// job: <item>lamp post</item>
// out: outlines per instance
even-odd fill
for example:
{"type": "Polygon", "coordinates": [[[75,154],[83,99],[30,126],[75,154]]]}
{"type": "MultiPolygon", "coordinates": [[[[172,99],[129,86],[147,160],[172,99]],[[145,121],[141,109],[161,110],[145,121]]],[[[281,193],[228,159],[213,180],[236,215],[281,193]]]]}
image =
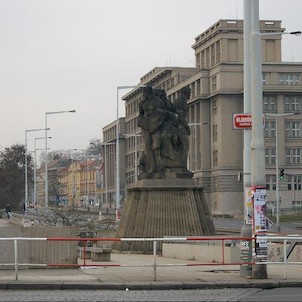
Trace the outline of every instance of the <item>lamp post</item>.
{"type": "Polygon", "coordinates": [[[46,129],[28,129],[26,130],[25,131],[25,201],[24,199],[25,207],[25,213],[26,213],[28,206],[28,179],[27,162],[27,132],[42,131],[46,129]]]}
{"type": "Polygon", "coordinates": [[[128,86],[118,86],[117,89],[117,94],[116,107],[117,107],[116,114],[117,112],[116,119],[116,193],[115,197],[116,207],[116,221],[119,221],[120,215],[120,172],[119,153],[120,153],[119,148],[120,148],[119,143],[119,91],[125,89],[130,89],[143,87],[146,85],[132,85],[128,86]]]}
{"type": "MultiPolygon", "coordinates": [[[[251,39],[252,13],[252,1],[248,0],[244,0],[244,96],[244,113],[251,113],[251,39]]],[[[244,129],[243,167],[243,205],[244,215],[243,225],[241,231],[241,237],[252,237],[252,222],[248,212],[248,202],[249,194],[251,191],[251,145],[252,133],[251,129],[244,129]]],[[[251,262],[252,260],[252,241],[246,241],[242,243],[241,254],[246,261],[251,262]],[[246,249],[242,248],[246,246],[246,249]]],[[[240,276],[252,276],[252,264],[240,265],[240,276]]]]}
{"type": "Polygon", "coordinates": [[[275,147],[276,145],[275,158],[275,167],[276,167],[275,171],[276,175],[276,198],[276,232],[280,232],[281,231],[280,222],[280,209],[279,190],[279,144],[278,125],[278,117],[282,117],[286,116],[297,115],[301,113],[299,112],[295,112],[291,113],[267,113],[264,115],[269,116],[276,118],[275,119],[275,132],[276,142],[275,147]]]}
{"type": "MultiPolygon", "coordinates": [[[[45,150],[43,149],[37,149],[36,146],[36,141],[41,139],[45,139],[45,137],[37,137],[36,139],[35,137],[34,148],[34,204],[36,207],[37,203],[37,182],[36,177],[37,163],[36,152],[39,150],[45,150]]],[[[50,139],[53,137],[48,137],[46,138],[50,139]]]]}
{"type": "MultiPolygon", "coordinates": [[[[259,0],[244,0],[244,113],[252,113],[252,130],[248,129],[244,130],[244,150],[243,159],[244,193],[244,221],[241,233],[242,237],[252,237],[252,225],[248,221],[247,210],[247,203],[252,184],[256,185],[264,183],[265,171],[264,165],[265,157],[262,153],[264,143],[263,132],[260,128],[262,124],[260,120],[263,114],[262,93],[262,88],[261,81],[262,77],[261,54],[261,36],[288,34],[301,35],[301,31],[289,32],[259,33],[259,0]]],[[[267,277],[266,268],[259,265],[260,269],[253,269],[253,274],[265,278],[267,277]]],[[[241,266],[240,271],[241,275],[252,275],[252,270],[250,266],[241,266]]],[[[251,261],[252,255],[251,242],[249,242],[249,261],[251,261]]]]}
{"type": "MultiPolygon", "coordinates": [[[[251,22],[250,43],[250,64],[244,67],[249,69],[245,71],[250,73],[251,109],[252,118],[251,149],[250,155],[251,165],[251,186],[262,188],[265,187],[265,155],[264,146],[263,123],[262,77],[262,64],[261,37],[259,27],[259,0],[251,0],[250,10],[251,22]]],[[[265,264],[258,264],[252,266],[252,276],[255,278],[267,279],[267,269],[265,264]]],[[[252,226],[252,238],[255,234],[254,229],[252,226]]],[[[253,258],[257,259],[256,253],[253,258]]]]}
{"type": "Polygon", "coordinates": [[[47,119],[48,115],[66,113],[74,113],[77,111],[75,110],[71,110],[67,111],[61,111],[45,112],[45,210],[47,214],[48,208],[48,166],[47,149],[48,151],[47,144],[47,129],[48,131],[47,124],[47,119]]]}

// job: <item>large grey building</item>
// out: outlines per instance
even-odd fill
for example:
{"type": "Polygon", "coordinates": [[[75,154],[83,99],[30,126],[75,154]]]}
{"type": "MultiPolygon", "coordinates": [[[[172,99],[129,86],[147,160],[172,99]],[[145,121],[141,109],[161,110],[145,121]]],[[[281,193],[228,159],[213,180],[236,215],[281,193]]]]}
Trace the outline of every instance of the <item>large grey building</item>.
{"type": "MultiPolygon", "coordinates": [[[[233,113],[243,113],[243,20],[220,20],[196,37],[192,47],[195,54],[196,67],[156,67],[141,77],[138,85],[149,84],[156,88],[164,89],[173,103],[182,87],[187,86],[191,87],[191,96],[189,102],[189,124],[191,125],[190,150],[187,167],[194,173],[194,178],[199,186],[203,187],[207,201],[214,215],[243,215],[243,182],[238,180],[238,173],[243,171],[243,130],[233,129],[233,113]]],[[[292,62],[282,62],[281,45],[282,34],[285,30],[279,20],[260,21],[260,33],[274,33],[270,35],[262,35],[263,87],[264,130],[267,190],[267,207],[275,210],[276,174],[276,130],[278,130],[278,166],[285,171],[285,178],[279,181],[279,195],[281,199],[281,209],[302,207],[301,180],[301,152],[302,138],[301,134],[302,108],[302,63],[292,62]]],[[[125,197],[125,188],[135,181],[141,140],[139,136],[140,130],[137,126],[138,105],[143,93],[138,87],[123,96],[126,109],[126,117],[120,122],[121,160],[121,194],[125,197]]],[[[114,122],[103,128],[104,143],[114,142],[116,133],[116,123],[114,122]]],[[[110,181],[108,175],[108,191],[114,196],[114,177],[110,181]]],[[[115,164],[113,158],[107,169],[114,169],[115,164]]]]}

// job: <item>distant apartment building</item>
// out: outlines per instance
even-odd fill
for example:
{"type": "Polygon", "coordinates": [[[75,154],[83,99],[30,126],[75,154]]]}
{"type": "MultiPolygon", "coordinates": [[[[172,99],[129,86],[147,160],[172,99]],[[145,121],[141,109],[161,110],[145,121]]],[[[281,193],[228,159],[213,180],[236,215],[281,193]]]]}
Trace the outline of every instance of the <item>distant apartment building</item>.
{"type": "MultiPolygon", "coordinates": [[[[238,173],[243,171],[243,130],[233,129],[233,113],[243,113],[243,20],[220,20],[196,37],[192,47],[195,53],[196,68],[180,67],[156,67],[141,77],[138,85],[149,84],[156,88],[164,89],[172,102],[176,99],[182,87],[187,86],[191,87],[191,96],[189,102],[189,116],[188,121],[191,126],[190,147],[187,167],[192,171],[197,185],[202,187],[213,214],[220,215],[243,215],[243,182],[238,180],[238,173]]],[[[263,107],[265,119],[264,125],[267,203],[269,209],[275,210],[276,174],[276,132],[278,128],[278,166],[285,170],[285,178],[279,181],[279,195],[281,200],[280,209],[302,207],[302,178],[301,171],[302,137],[301,133],[302,121],[302,85],[302,63],[292,62],[282,62],[281,45],[282,34],[285,30],[279,20],[260,20],[260,33],[274,33],[270,35],[262,35],[262,59],[263,107]]],[[[121,194],[125,197],[125,190],[135,179],[140,151],[140,129],[137,125],[138,105],[142,97],[141,89],[136,87],[122,97],[125,102],[126,115],[119,131],[123,150],[120,154],[121,165],[121,194]]],[[[103,128],[104,142],[114,142],[116,123],[114,122],[103,128]]],[[[115,163],[114,159],[108,165],[108,190],[114,195],[114,167],[115,163]]],[[[110,145],[114,154],[115,145],[110,145]]]]}
{"type": "MultiPolygon", "coordinates": [[[[103,190],[103,180],[102,161],[101,157],[93,158],[86,157],[88,158],[84,160],[74,159],[55,161],[50,162],[48,166],[48,177],[49,199],[49,206],[53,206],[58,205],[74,207],[87,207],[101,203],[101,197],[103,190]]],[[[38,169],[37,178],[37,204],[43,207],[45,203],[45,172],[44,168],[38,169]]]]}

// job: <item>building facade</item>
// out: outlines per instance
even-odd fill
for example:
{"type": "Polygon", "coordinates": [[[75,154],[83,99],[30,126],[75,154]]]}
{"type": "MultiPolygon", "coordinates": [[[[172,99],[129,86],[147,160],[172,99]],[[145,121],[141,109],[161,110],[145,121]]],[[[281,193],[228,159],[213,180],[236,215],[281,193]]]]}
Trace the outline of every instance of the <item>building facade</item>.
{"type": "MultiPolygon", "coordinates": [[[[57,205],[75,207],[87,207],[100,204],[101,200],[101,196],[104,190],[103,185],[104,185],[103,178],[103,166],[101,157],[93,158],[88,157],[84,160],[76,159],[71,159],[66,163],[62,165],[62,161],[56,161],[50,162],[48,167],[49,205],[53,206],[57,205]]],[[[44,182],[45,172],[44,168],[40,168],[37,174],[37,185],[38,197],[37,204],[43,207],[45,203],[45,184],[44,182]]]]}
{"type": "MultiPolygon", "coordinates": [[[[214,215],[243,215],[243,182],[238,180],[238,173],[243,173],[243,130],[233,129],[233,113],[243,113],[243,58],[243,20],[220,20],[196,37],[192,47],[195,54],[196,68],[178,67],[156,67],[140,78],[138,85],[150,84],[155,88],[164,89],[172,102],[177,98],[181,89],[186,86],[191,87],[191,96],[189,102],[189,116],[188,121],[191,127],[190,145],[188,168],[192,171],[197,185],[203,187],[207,201],[214,215]]],[[[281,201],[280,207],[284,209],[302,206],[301,181],[301,149],[302,141],[301,130],[302,114],[300,115],[302,107],[302,63],[294,62],[282,62],[281,44],[282,34],[285,30],[281,25],[281,21],[275,20],[264,21],[260,20],[260,30],[262,34],[263,86],[263,106],[265,119],[264,126],[267,191],[268,208],[274,211],[276,206],[276,164],[285,171],[285,179],[279,181],[279,194],[281,201]],[[276,130],[277,134],[278,158],[276,159],[276,130]]],[[[140,129],[137,125],[138,105],[142,97],[141,88],[135,88],[122,97],[125,102],[126,114],[123,127],[120,132],[125,152],[125,163],[123,167],[121,190],[125,197],[125,188],[135,181],[141,144],[140,137],[140,129]]],[[[111,138],[107,133],[114,133],[115,122],[103,129],[104,142],[114,141],[114,134],[111,138]]]]}
{"type": "MultiPolygon", "coordinates": [[[[165,90],[167,95],[172,102],[178,97],[181,89],[186,86],[191,87],[191,95],[188,102],[189,106],[188,122],[191,127],[190,146],[188,161],[188,169],[193,172],[196,184],[204,189],[205,196],[213,215],[243,215],[244,200],[242,180],[238,180],[238,173],[243,173],[243,130],[233,129],[233,114],[243,113],[244,81],[243,20],[219,20],[195,38],[192,48],[195,56],[195,67],[155,67],[140,78],[137,86],[148,85],[165,90]]],[[[282,62],[282,34],[285,30],[279,20],[260,20],[260,29],[262,36],[262,70],[265,153],[267,197],[268,210],[276,211],[276,187],[279,169],[284,169],[284,178],[279,180],[280,209],[293,209],[302,207],[302,166],[301,162],[302,144],[302,62],[282,62]]],[[[96,174],[89,176],[89,192],[93,192],[93,186],[99,186],[95,193],[108,208],[115,208],[116,180],[117,175],[116,154],[116,126],[119,125],[119,169],[121,205],[127,197],[127,188],[135,182],[139,173],[139,161],[142,144],[140,136],[141,131],[137,124],[139,102],[143,98],[141,88],[137,87],[123,95],[122,99],[125,103],[125,116],[103,127],[102,132],[103,139],[102,152],[103,171],[98,181],[96,174]]],[[[61,179],[68,203],[72,200],[77,200],[77,204],[83,204],[83,196],[87,196],[85,189],[85,164],[73,163],[65,172],[61,179]]],[[[44,179],[43,173],[39,175],[41,181],[41,193],[44,179]]],[[[39,199],[43,198],[39,192],[39,199]]],[[[38,202],[44,204],[43,200],[38,202]]]]}

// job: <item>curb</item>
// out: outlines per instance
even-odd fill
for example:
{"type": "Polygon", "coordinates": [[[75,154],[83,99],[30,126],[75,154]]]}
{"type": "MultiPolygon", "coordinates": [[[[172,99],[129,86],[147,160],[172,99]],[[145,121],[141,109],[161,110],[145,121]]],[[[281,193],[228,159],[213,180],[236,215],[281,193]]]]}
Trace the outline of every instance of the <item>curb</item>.
{"type": "Polygon", "coordinates": [[[134,290],[159,290],[182,289],[211,289],[234,288],[255,288],[268,289],[284,287],[302,287],[302,281],[298,280],[294,281],[280,280],[264,280],[260,281],[238,282],[171,282],[167,281],[161,282],[162,281],[146,282],[135,282],[113,283],[100,283],[66,282],[42,282],[40,283],[12,281],[8,282],[0,282],[0,289],[15,290],[70,290],[74,289],[89,290],[127,290],[125,289],[134,290]]]}

